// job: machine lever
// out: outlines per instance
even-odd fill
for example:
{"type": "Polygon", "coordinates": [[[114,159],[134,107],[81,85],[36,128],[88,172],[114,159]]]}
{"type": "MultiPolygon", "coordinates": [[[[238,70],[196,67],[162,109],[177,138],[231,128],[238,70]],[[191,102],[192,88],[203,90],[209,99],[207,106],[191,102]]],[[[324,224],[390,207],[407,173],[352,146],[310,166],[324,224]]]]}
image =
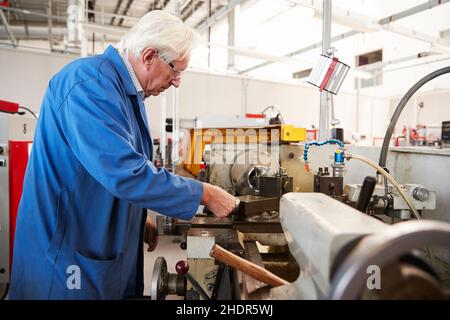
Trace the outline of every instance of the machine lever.
{"type": "Polygon", "coordinates": [[[377,183],[376,178],[371,176],[367,176],[364,180],[361,188],[356,207],[356,209],[364,213],[366,213],[372,195],[376,184],[377,183]]]}
{"type": "Polygon", "coordinates": [[[210,256],[221,262],[226,264],[234,268],[239,270],[255,279],[268,284],[274,287],[282,285],[289,284],[289,282],[281,278],[256,264],[253,263],[234,254],[216,244],[215,244],[210,252],[210,256]]]}
{"type": "Polygon", "coordinates": [[[177,262],[176,266],[175,267],[177,273],[185,276],[185,277],[192,285],[197,292],[201,295],[204,300],[210,300],[209,296],[208,295],[203,289],[193,276],[188,272],[189,270],[189,265],[187,261],[182,260],[182,261],[177,262]]]}

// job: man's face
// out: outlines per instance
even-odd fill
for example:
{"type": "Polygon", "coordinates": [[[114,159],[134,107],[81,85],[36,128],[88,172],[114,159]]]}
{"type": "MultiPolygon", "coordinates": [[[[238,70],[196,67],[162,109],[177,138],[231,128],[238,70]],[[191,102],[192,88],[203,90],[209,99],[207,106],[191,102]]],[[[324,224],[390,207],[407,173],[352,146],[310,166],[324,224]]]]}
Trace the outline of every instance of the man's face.
{"type": "Polygon", "coordinates": [[[165,62],[162,57],[160,57],[155,49],[151,48],[144,49],[140,60],[140,64],[143,68],[139,68],[141,72],[136,72],[146,97],[153,96],[157,96],[162,92],[163,92],[171,86],[179,87],[181,79],[181,73],[188,67],[189,61],[188,57],[173,61],[170,63],[165,62]]]}

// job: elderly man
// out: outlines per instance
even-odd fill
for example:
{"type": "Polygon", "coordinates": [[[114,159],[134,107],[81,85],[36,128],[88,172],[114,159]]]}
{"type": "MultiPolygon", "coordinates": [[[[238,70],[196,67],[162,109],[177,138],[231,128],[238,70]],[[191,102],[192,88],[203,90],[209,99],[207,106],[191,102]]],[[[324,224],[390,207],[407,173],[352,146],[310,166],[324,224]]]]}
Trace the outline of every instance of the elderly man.
{"type": "Polygon", "coordinates": [[[102,55],[76,60],[65,67],[51,79],[43,101],[32,150],[24,182],[24,188],[17,221],[10,295],[10,299],[118,299],[141,296],[143,291],[143,239],[147,208],[165,215],[189,220],[193,217],[200,203],[204,204],[218,217],[224,217],[234,209],[236,199],[218,187],[181,177],[155,167],[152,163],[152,147],[144,101],[146,97],[158,95],[171,86],[179,87],[183,71],[187,68],[195,37],[194,33],[178,19],[162,11],[153,11],[146,14],[123,38],[117,50],[110,45],[102,55]]]}

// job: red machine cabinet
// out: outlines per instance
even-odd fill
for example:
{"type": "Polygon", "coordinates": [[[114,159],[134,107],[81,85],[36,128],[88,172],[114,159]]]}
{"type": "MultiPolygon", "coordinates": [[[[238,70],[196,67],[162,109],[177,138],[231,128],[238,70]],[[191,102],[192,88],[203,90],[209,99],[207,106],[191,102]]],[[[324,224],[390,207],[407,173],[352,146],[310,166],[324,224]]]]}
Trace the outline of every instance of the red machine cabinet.
{"type": "MultiPolygon", "coordinates": [[[[20,202],[23,186],[23,181],[31,149],[36,123],[36,119],[25,115],[10,114],[10,111],[0,112],[0,285],[9,283],[12,262],[14,238],[18,207],[20,202]]],[[[3,101],[0,101],[0,109],[4,110],[4,106],[3,101]]],[[[14,104],[8,103],[7,108],[14,104]]]]}

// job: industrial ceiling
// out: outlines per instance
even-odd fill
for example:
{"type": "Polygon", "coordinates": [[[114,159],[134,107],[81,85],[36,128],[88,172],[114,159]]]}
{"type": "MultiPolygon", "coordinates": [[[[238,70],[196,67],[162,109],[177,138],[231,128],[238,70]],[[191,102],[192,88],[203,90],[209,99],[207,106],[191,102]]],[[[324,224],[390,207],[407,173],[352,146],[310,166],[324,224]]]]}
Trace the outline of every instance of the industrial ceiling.
{"type": "MultiPolygon", "coordinates": [[[[97,23],[102,11],[106,14],[115,14],[121,16],[126,16],[131,19],[112,17],[107,18],[105,23],[114,26],[119,26],[128,27],[132,26],[135,20],[132,18],[139,18],[147,12],[153,10],[161,9],[175,11],[176,6],[179,2],[180,18],[192,27],[197,27],[208,18],[228,4],[228,0],[131,0],[88,0],[86,2],[89,9],[96,12],[97,23]]],[[[22,26],[25,28],[35,26],[48,26],[48,15],[54,16],[53,26],[64,26],[67,13],[68,1],[58,0],[9,0],[9,7],[11,10],[7,12],[7,17],[8,21],[11,26],[22,26]],[[32,14],[24,14],[24,10],[31,13],[40,14],[40,16],[32,14]]]]}

